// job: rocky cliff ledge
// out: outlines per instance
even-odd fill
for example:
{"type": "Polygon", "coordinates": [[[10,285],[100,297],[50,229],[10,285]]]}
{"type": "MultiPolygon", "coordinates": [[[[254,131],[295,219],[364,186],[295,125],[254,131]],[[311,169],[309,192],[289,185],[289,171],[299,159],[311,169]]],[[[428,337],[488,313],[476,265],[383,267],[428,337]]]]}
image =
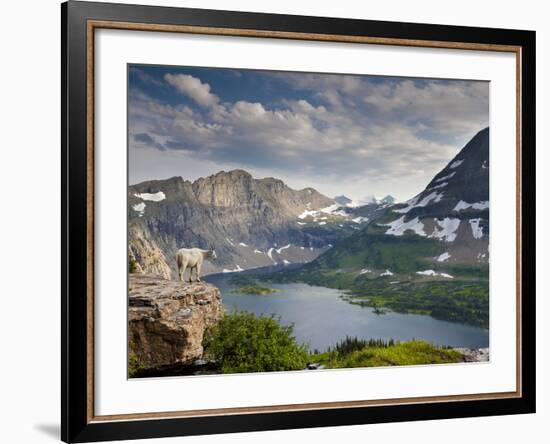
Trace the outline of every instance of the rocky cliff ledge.
{"type": "Polygon", "coordinates": [[[202,343],[205,330],[219,322],[223,317],[223,308],[219,288],[206,283],[187,283],[166,280],[155,276],[142,274],[129,274],[129,350],[142,371],[160,370],[171,367],[188,364],[202,356],[203,350],[202,343]]]}

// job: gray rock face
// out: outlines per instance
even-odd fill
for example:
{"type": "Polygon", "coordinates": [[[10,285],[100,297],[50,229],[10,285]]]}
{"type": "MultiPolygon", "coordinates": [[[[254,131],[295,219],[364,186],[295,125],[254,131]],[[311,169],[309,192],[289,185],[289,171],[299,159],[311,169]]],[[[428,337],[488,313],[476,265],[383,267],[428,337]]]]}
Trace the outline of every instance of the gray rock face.
{"type": "Polygon", "coordinates": [[[216,325],[223,317],[223,308],[219,289],[211,284],[203,283],[188,284],[162,279],[155,276],[140,274],[129,274],[129,351],[136,357],[141,369],[148,371],[189,364],[202,357],[203,349],[202,342],[206,329],[216,325]]]}
{"type": "Polygon", "coordinates": [[[175,276],[175,252],[181,247],[215,248],[219,259],[213,263],[206,262],[203,269],[207,273],[272,265],[276,263],[305,262],[313,259],[340,236],[322,226],[305,230],[298,217],[305,211],[321,209],[334,204],[334,200],[327,197],[310,188],[299,190],[291,189],[280,180],[272,178],[256,179],[243,170],[234,170],[199,179],[192,183],[179,177],[164,180],[150,181],[130,186],[128,195],[129,233],[129,253],[134,256],[144,272],[168,277],[168,270],[175,276]],[[162,192],[162,199],[152,200],[149,195],[159,196],[162,192]],[[151,252],[155,253],[155,259],[149,258],[151,252]]]}

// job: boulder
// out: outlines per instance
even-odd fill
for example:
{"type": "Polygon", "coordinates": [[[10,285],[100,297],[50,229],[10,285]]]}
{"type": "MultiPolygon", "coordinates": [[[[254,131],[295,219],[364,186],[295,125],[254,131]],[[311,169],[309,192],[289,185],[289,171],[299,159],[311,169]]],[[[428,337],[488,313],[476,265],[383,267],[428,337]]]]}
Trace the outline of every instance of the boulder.
{"type": "Polygon", "coordinates": [[[490,359],[490,353],[489,348],[477,348],[472,349],[468,348],[455,348],[455,350],[463,354],[464,358],[464,362],[488,362],[490,359]]]}
{"type": "Polygon", "coordinates": [[[129,342],[129,352],[135,356],[141,370],[148,372],[181,365],[187,365],[198,359],[202,358],[203,350],[202,344],[205,331],[219,322],[223,317],[223,308],[219,288],[207,283],[188,283],[166,280],[156,276],[144,274],[129,274],[129,328],[128,332],[129,342]]]}

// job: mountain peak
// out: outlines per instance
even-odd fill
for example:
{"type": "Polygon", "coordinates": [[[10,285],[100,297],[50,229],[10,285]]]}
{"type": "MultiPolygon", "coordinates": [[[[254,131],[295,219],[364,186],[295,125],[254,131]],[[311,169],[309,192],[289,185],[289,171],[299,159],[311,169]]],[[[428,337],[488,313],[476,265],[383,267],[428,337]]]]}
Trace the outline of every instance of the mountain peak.
{"type": "Polygon", "coordinates": [[[353,202],[352,201],[351,199],[344,195],[334,196],[334,201],[340,205],[345,206],[346,206],[353,202]]]}
{"type": "Polygon", "coordinates": [[[378,203],[384,204],[388,204],[392,205],[395,203],[396,199],[391,195],[387,195],[378,201],[380,202],[378,203]]]}
{"type": "Polygon", "coordinates": [[[248,172],[242,169],[235,169],[227,171],[222,170],[212,176],[208,176],[211,177],[227,176],[232,177],[252,177],[252,175],[248,172]]]}

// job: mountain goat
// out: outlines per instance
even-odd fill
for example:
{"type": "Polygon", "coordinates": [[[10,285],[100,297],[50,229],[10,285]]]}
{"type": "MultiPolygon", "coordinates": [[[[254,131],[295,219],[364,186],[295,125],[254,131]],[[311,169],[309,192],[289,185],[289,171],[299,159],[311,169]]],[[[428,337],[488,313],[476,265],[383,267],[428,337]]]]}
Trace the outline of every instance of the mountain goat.
{"type": "Polygon", "coordinates": [[[217,258],[216,254],[214,249],[205,250],[197,248],[180,248],[176,254],[176,264],[177,262],[179,280],[184,282],[184,275],[187,268],[189,268],[189,282],[192,282],[193,269],[195,270],[196,282],[201,282],[200,275],[204,259],[212,260],[217,258]]]}

